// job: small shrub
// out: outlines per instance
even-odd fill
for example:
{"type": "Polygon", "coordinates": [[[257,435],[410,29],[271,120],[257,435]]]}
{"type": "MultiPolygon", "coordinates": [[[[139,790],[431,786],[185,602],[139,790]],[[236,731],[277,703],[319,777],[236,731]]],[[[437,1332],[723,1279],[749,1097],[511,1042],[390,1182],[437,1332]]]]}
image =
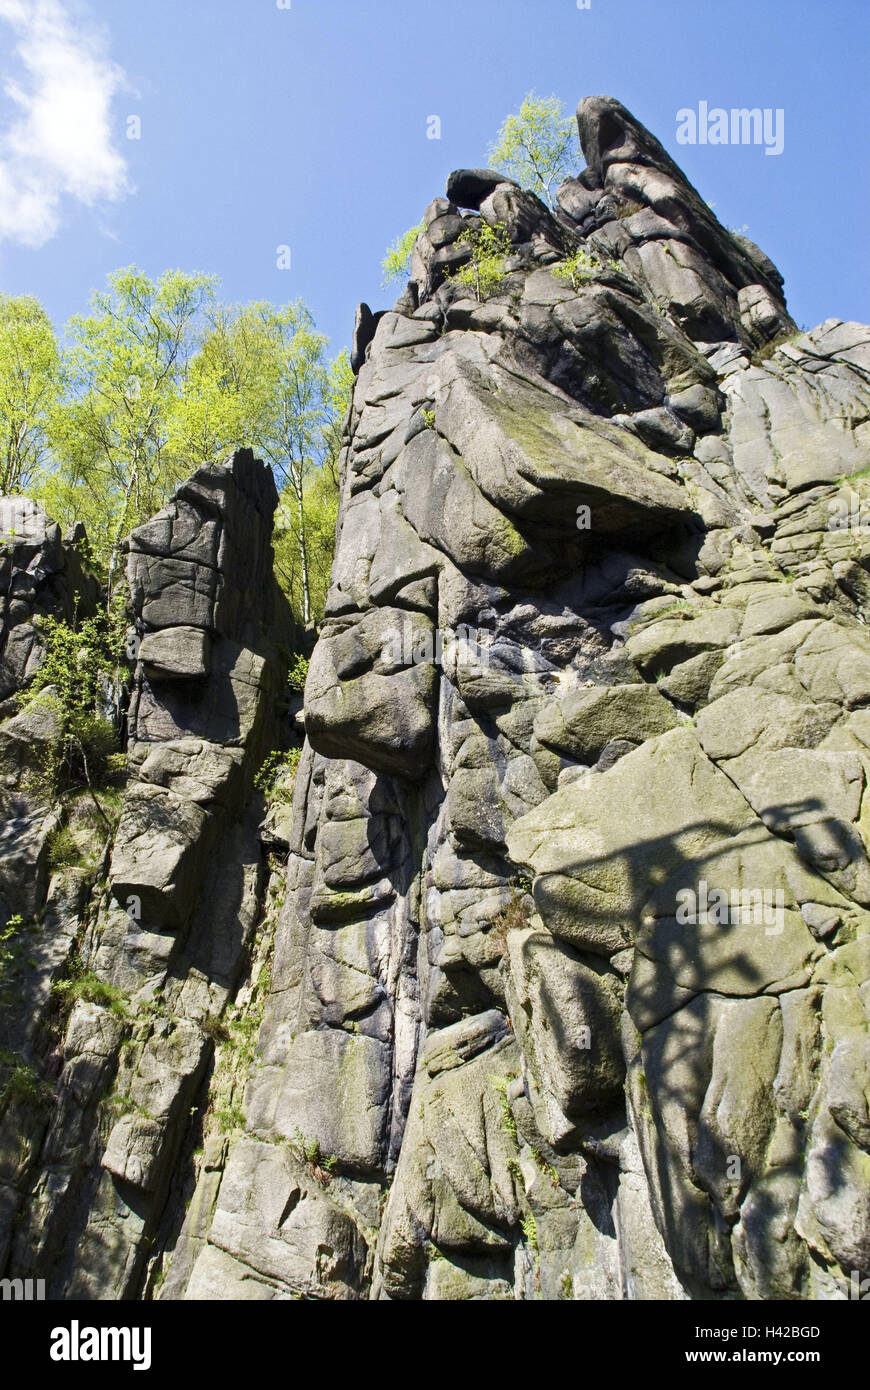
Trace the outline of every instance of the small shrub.
{"type": "Polygon", "coordinates": [[[473,290],[479,303],[495,290],[506,275],[505,258],[511,252],[511,244],[507,231],[502,227],[492,228],[484,221],[479,226],[467,228],[457,239],[457,244],[465,243],[471,245],[472,255],[471,261],[445,278],[473,290]]]}
{"type": "Polygon", "coordinates": [[[307,1163],[312,1164],[316,1161],[319,1155],[319,1146],[318,1142],[315,1138],[307,1139],[297,1127],[294,1144],[300,1154],[307,1163]]]}
{"type": "Polygon", "coordinates": [[[55,871],[68,867],[76,867],[82,864],[82,852],[75,835],[69,825],[57,827],[51,831],[47,841],[46,852],[47,860],[50,870],[55,871]]]}
{"type": "Polygon", "coordinates": [[[103,713],[107,682],[110,686],[124,658],[123,631],[119,615],[100,613],[76,626],[46,615],[34,620],[46,651],[37,673],[36,684],[18,693],[19,706],[37,702],[47,705],[57,717],[57,734],[47,750],[40,772],[34,778],[40,792],[53,797],[75,788],[95,788],[117,771],[118,741],[114,725],[103,713]]]}
{"type": "Polygon", "coordinates": [[[229,1028],[230,1041],[243,1062],[251,1062],[254,1056],[262,1018],[262,1009],[258,1009],[253,1013],[234,1021],[229,1028]]]}
{"type": "Polygon", "coordinates": [[[425,224],[421,222],[408,230],[396,239],[388,249],[382,262],[383,279],[382,288],[386,289],[394,282],[409,279],[411,257],[417,237],[425,231],[425,224]]]}
{"type": "Polygon", "coordinates": [[[261,791],[268,802],[282,801],[291,802],[302,749],[297,747],[286,751],[274,750],[267,756],[254,779],[254,785],[257,790],[261,791]]]}
{"type": "Polygon", "coordinates": [[[594,279],[608,269],[624,274],[622,268],[617,261],[610,259],[604,260],[593,251],[581,247],[572,255],[550,267],[551,274],[558,279],[568,279],[575,290],[584,282],[594,279]]]}
{"type": "Polygon", "coordinates": [[[297,652],[291,662],[288,677],[288,684],[293,691],[303,692],[309,668],[309,659],[297,652]]]}
{"type": "Polygon", "coordinates": [[[551,267],[551,274],[557,279],[568,279],[575,290],[579,288],[581,282],[594,278],[601,268],[601,263],[598,258],[581,247],[571,256],[556,264],[551,267]]]}

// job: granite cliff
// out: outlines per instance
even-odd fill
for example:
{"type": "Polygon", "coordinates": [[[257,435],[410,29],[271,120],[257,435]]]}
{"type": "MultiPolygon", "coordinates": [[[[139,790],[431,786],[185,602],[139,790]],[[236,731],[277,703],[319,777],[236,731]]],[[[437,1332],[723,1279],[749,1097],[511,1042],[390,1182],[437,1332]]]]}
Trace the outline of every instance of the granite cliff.
{"type": "Polygon", "coordinates": [[[723,228],[655,138],[612,98],[585,98],[577,114],[587,168],[561,186],[555,212],[493,170],[459,170],[426,211],[406,290],[389,313],[358,309],[333,581],[304,691],[304,741],[291,805],[264,805],[257,774],[268,752],[298,737],[285,674],[298,637],[271,573],[272,478],[249,451],[195,473],[164,511],[129,537],[126,563],[134,662],[126,711],[124,792],[112,827],[90,824],[92,863],[52,870],[49,846],[59,820],[26,776],[52,730],[44,705],[20,696],[39,682],[41,613],[87,612],[100,600],[72,536],[20,498],[3,499],[0,907],[23,924],[3,995],[0,1274],[47,1279],[50,1297],[212,1299],[837,1299],[870,1270],[870,637],[870,327],[832,319],[805,333],[790,319],[778,270],[754,243],[723,228]],[[457,279],[483,223],[504,240],[499,283],[479,294],[457,279]]]}

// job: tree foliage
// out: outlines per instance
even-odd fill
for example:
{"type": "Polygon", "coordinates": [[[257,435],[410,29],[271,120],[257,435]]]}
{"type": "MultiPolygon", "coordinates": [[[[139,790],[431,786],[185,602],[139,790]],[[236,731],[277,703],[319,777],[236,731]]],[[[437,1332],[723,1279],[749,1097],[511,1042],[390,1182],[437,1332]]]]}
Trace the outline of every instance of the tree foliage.
{"type": "Polygon", "coordinates": [[[214,305],[207,314],[202,338],[185,374],[183,390],[176,395],[169,413],[167,447],[172,457],[185,461],[188,468],[215,461],[243,442],[253,447],[264,412],[269,388],[266,361],[269,337],[264,328],[264,316],[272,307],[255,303],[242,306],[214,305]]]}
{"type": "Polygon", "coordinates": [[[134,266],[110,274],[107,290],[93,294],[91,315],[73,317],[67,328],[69,344],[65,353],[65,392],[54,414],[51,433],[54,452],[64,465],[47,480],[43,495],[52,514],[85,520],[94,551],[107,566],[110,595],[116,575],[120,541],[129,530],[160,507],[185,470],[167,447],[169,418],[194,354],[203,313],[214,297],[214,280],[204,275],[170,270],[155,282],[134,266]]]}
{"type": "Polygon", "coordinates": [[[0,293],[0,493],[7,494],[22,491],[28,487],[48,451],[47,425],[60,388],[60,355],[53,327],[41,305],[31,296],[13,297],[0,293]]]}
{"type": "Polygon", "coordinates": [[[422,222],[410,228],[396,239],[388,249],[382,262],[383,279],[382,287],[386,289],[395,282],[407,280],[410,275],[410,265],[413,249],[418,236],[426,229],[422,222]]]}
{"type": "Polygon", "coordinates": [[[110,603],[120,572],[120,543],[127,533],[159,509],[193,468],[248,446],[272,466],[280,494],[276,536],[277,573],[301,622],[309,626],[322,614],[332,557],[338,494],[337,463],[353,379],[346,351],[330,362],[327,342],[301,301],[281,307],[264,302],[233,306],[218,303],[214,278],[172,270],[154,280],[134,266],[111,274],[106,289],[93,295],[91,313],[71,319],[61,351],[47,317],[35,299],[0,297],[0,482],[7,493],[26,487],[64,527],[80,519],[87,527],[91,554],[107,583],[110,603]]]}
{"type": "Polygon", "coordinates": [[[259,449],[264,459],[271,463],[280,488],[285,528],[292,534],[296,561],[295,582],[289,587],[304,625],[309,626],[313,617],[311,590],[317,558],[312,552],[316,544],[311,502],[335,500],[337,507],[337,426],[346,410],[345,360],[340,358],[331,370],[325,359],[326,339],[316,332],[309,312],[299,304],[270,312],[265,321],[270,343],[268,365],[270,390],[258,438],[259,449]],[[325,466],[328,470],[324,477],[318,474],[325,466]]]}
{"type": "Polygon", "coordinates": [[[353,379],[346,351],[329,363],[326,338],[316,331],[312,315],[299,301],[279,308],[265,302],[217,310],[175,405],[169,435],[172,454],[197,462],[219,457],[243,441],[272,466],[280,496],[275,539],[278,575],[302,623],[308,626],[322,610],[331,563],[338,490],[337,469],[341,426],[348,407],[353,379]]]}
{"type": "Polygon", "coordinates": [[[539,98],[531,91],[523,101],[518,113],[508,115],[487,155],[491,166],[508,174],[522,187],[535,193],[552,207],[558,185],[576,170],[579,155],[577,129],[573,119],[565,115],[564,105],[557,97],[539,98]]]}

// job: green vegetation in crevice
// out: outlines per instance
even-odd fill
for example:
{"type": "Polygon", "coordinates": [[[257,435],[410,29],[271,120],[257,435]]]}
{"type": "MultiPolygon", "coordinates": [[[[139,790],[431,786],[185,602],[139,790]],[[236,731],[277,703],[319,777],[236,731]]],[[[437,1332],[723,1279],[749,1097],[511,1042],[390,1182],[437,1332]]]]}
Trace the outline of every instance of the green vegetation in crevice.
{"type": "Polygon", "coordinates": [[[493,918],[489,926],[488,937],[499,957],[505,958],[507,950],[507,938],[510,931],[527,929],[530,921],[530,913],[526,902],[527,890],[521,891],[512,886],[510,899],[493,918]]]}
{"type": "Polygon", "coordinates": [[[309,667],[309,659],[300,653],[295,653],[291,660],[288,673],[287,682],[291,690],[300,693],[304,690],[309,667]]]}
{"type": "Polygon", "coordinates": [[[108,845],[115,833],[123,804],[122,788],[103,785],[86,792],[69,794],[61,798],[59,810],[62,817],[49,832],[46,843],[46,858],[49,869],[54,873],[69,869],[81,870],[92,877],[98,873],[108,845]],[[99,803],[98,808],[94,803],[95,798],[99,803]]]}
{"type": "Polygon", "coordinates": [[[539,1257],[539,1249],[537,1223],[536,1218],[533,1212],[529,1210],[526,1215],[522,1218],[520,1223],[523,1234],[530,1247],[534,1252],[537,1261],[539,1257]]]}
{"type": "Polygon", "coordinates": [[[568,280],[574,289],[578,290],[583,283],[595,279],[608,269],[624,276],[624,271],[617,261],[611,258],[602,259],[584,247],[580,247],[576,252],[551,266],[550,272],[556,280],[568,280]]]}
{"type": "Polygon", "coordinates": [[[474,291],[477,301],[482,302],[496,290],[506,276],[506,258],[511,252],[510,238],[505,228],[500,225],[494,228],[483,222],[476,226],[471,226],[461,233],[457,240],[457,245],[468,244],[472,250],[470,261],[445,277],[449,281],[474,291]]]}
{"type": "Polygon", "coordinates": [[[501,1111],[501,1128],[517,1150],[519,1146],[519,1139],[516,1122],[507,1093],[508,1086],[516,1077],[491,1077],[493,1088],[498,1094],[501,1111]]]}
{"type": "Polygon", "coordinates": [[[126,1020],[130,1013],[130,1004],[125,994],[115,986],[100,979],[94,972],[81,969],[75,969],[64,978],[57,981],[51,986],[51,993],[61,1004],[63,1013],[68,1013],[75,1002],[82,1001],[92,1003],[107,1009],[118,1017],[126,1020]]]}
{"type": "Polygon", "coordinates": [[[211,1015],[200,1022],[200,1027],[214,1045],[214,1062],[201,1113],[202,1144],[205,1149],[210,1134],[226,1136],[244,1129],[244,1095],[250,1069],[255,1057],[258,1037],[271,989],[271,952],[275,926],[283,901],[283,870],[269,874],[263,916],[251,946],[252,964],[249,982],[242,985],[233,1001],[220,1016],[211,1015]]]}
{"type": "Polygon", "coordinates": [[[152,1120],[156,1119],[150,1112],[135,1101],[128,1093],[116,1092],[105,1102],[106,1108],[113,1117],[118,1118],[128,1114],[134,1114],[145,1119],[152,1120]]]}
{"type": "Polygon", "coordinates": [[[643,1069],[637,1070],[637,1085],[640,1107],[645,1116],[648,1120],[652,1120],[653,1114],[650,1093],[646,1075],[643,1069]]]}
{"type": "Polygon", "coordinates": [[[46,844],[46,858],[50,870],[55,871],[73,867],[84,867],[83,852],[78,841],[69,825],[57,825],[49,833],[46,844]]]}
{"type": "Polygon", "coordinates": [[[118,609],[72,623],[44,615],[34,619],[46,651],[34,684],[21,691],[16,699],[20,709],[46,708],[54,726],[36,767],[25,776],[26,789],[49,801],[84,789],[108,832],[113,823],[98,795],[101,788],[107,790],[123,776],[125,761],[114,723],[106,712],[107,701],[113,700],[126,671],[124,614],[118,609]]]}
{"type": "Polygon", "coordinates": [[[560,1187],[560,1179],[558,1171],[555,1166],[548,1162],[538,1149],[529,1145],[532,1159],[554,1187],[560,1187]]]}
{"type": "Polygon", "coordinates": [[[229,1134],[244,1128],[244,1112],[240,1104],[236,1102],[228,1102],[215,1108],[213,1112],[216,1121],[222,1133],[229,1134]]]}
{"type": "Polygon", "coordinates": [[[46,1081],[42,1079],[34,1066],[18,1053],[3,1049],[0,1053],[0,1112],[5,1111],[9,1105],[19,1104],[42,1112],[54,1103],[55,1095],[53,1087],[46,1081]]]}
{"type": "Polygon", "coordinates": [[[7,918],[0,930],[0,1008],[11,1002],[15,996],[15,979],[20,969],[26,962],[27,937],[34,924],[25,922],[21,914],[13,914],[7,918]]]}
{"type": "Polygon", "coordinates": [[[804,334],[799,330],[787,330],[778,334],[772,339],[755,349],[750,356],[750,361],[754,367],[762,365],[772,357],[780,347],[794,342],[804,334]]]}
{"type": "Polygon", "coordinates": [[[841,486],[850,482],[859,480],[870,479],[870,464],[853,472],[840,475],[835,479],[835,485],[841,486]]]}
{"type": "Polygon", "coordinates": [[[649,620],[637,626],[636,631],[643,627],[651,626],[666,617],[671,617],[677,614],[693,615],[704,609],[699,610],[697,605],[691,603],[686,599],[678,598],[664,608],[650,615],[649,620]]]}
{"type": "Polygon", "coordinates": [[[286,750],[273,750],[267,756],[254,778],[254,787],[262,793],[268,805],[278,802],[291,803],[302,750],[299,746],[286,750]]]}
{"type": "Polygon", "coordinates": [[[620,199],[617,208],[617,218],[620,220],[625,220],[640,212],[646,211],[648,205],[628,199],[620,199]]]}
{"type": "Polygon", "coordinates": [[[540,1263],[537,1222],[531,1200],[526,1190],[526,1180],[520,1161],[520,1147],[522,1141],[526,1151],[541,1171],[556,1188],[560,1185],[559,1175],[554,1166],[548,1163],[539,1150],[529,1143],[525,1137],[521,1138],[508,1094],[508,1089],[512,1081],[517,1079],[516,1075],[498,1077],[494,1075],[489,1079],[498,1096],[501,1111],[500,1128],[507,1138],[512,1150],[506,1165],[512,1178],[521,1213],[519,1224],[523,1237],[533,1254],[536,1287],[540,1287],[540,1263]]]}
{"type": "Polygon", "coordinates": [[[335,1155],[326,1155],[322,1152],[319,1142],[316,1138],[305,1136],[297,1127],[293,1139],[286,1141],[290,1150],[306,1167],[310,1175],[323,1185],[327,1187],[332,1180],[338,1159],[335,1155]]]}

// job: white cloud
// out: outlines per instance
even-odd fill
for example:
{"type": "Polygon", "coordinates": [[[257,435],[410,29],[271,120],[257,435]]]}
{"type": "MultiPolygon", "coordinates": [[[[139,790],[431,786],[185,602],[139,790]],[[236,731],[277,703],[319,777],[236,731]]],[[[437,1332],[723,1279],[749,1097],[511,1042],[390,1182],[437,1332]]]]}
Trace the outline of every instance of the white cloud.
{"type": "Polygon", "coordinates": [[[0,0],[0,37],[7,25],[14,36],[18,73],[4,76],[3,89],[12,102],[10,124],[0,131],[0,240],[12,240],[40,247],[58,232],[64,201],[71,198],[89,206],[102,200],[115,200],[130,191],[126,163],[115,147],[111,110],[112,98],[125,81],[122,71],[107,57],[101,37],[72,16],[65,0],[0,0]]]}

